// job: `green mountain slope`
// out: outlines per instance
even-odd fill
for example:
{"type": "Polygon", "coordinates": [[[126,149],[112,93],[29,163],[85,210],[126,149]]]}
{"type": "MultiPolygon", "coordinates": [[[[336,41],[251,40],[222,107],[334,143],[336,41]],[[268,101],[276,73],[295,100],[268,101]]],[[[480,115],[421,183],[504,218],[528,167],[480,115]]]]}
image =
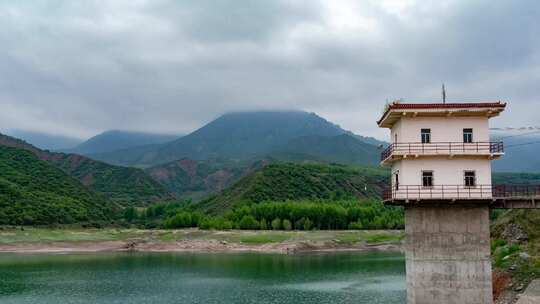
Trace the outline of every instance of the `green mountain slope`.
{"type": "Polygon", "coordinates": [[[115,130],[110,130],[97,135],[76,146],[75,148],[66,151],[64,152],[75,153],[85,155],[108,152],[135,147],[147,145],[160,144],[172,141],[181,137],[181,135],[161,134],[115,130]]]}
{"type": "Polygon", "coordinates": [[[257,203],[267,201],[336,199],[343,199],[355,197],[362,198],[380,197],[382,187],[386,185],[388,179],[386,170],[364,167],[356,168],[339,165],[319,164],[304,164],[278,163],[269,165],[243,178],[235,184],[213,197],[196,204],[196,207],[211,213],[221,213],[245,203],[257,203]]]}
{"type": "Polygon", "coordinates": [[[176,161],[149,168],[145,170],[152,178],[162,184],[168,190],[182,197],[198,200],[210,194],[218,192],[224,189],[240,179],[242,177],[264,166],[268,162],[265,160],[250,162],[238,162],[227,160],[214,159],[214,160],[199,161],[188,159],[182,159],[176,161]]]}
{"type": "Polygon", "coordinates": [[[116,206],[99,195],[88,190],[78,181],[46,162],[39,159],[31,152],[16,148],[0,146],[0,225],[16,225],[23,224],[30,225],[51,224],[55,223],[64,224],[80,222],[108,220],[112,218],[116,206]]]}
{"type": "Polygon", "coordinates": [[[492,175],[492,184],[508,184],[513,185],[511,184],[518,185],[531,184],[540,185],[540,173],[528,173],[524,172],[520,173],[510,172],[493,172],[492,175]]]}
{"type": "Polygon", "coordinates": [[[147,146],[117,151],[110,153],[95,154],[91,157],[111,163],[128,165],[149,166],[185,158],[197,160],[220,158],[239,160],[247,160],[259,155],[263,155],[285,144],[295,138],[314,135],[321,136],[335,136],[348,132],[313,113],[294,111],[289,112],[251,112],[231,113],[222,116],[190,134],[170,143],[153,147],[147,146]]]}
{"type": "Polygon", "coordinates": [[[307,159],[346,164],[377,165],[380,159],[380,152],[376,146],[363,142],[356,138],[348,134],[343,134],[335,136],[305,136],[296,138],[291,140],[287,143],[269,154],[274,158],[286,161],[299,161],[307,159]]]}
{"type": "Polygon", "coordinates": [[[74,154],[57,153],[41,150],[21,140],[0,134],[0,146],[5,146],[21,148],[31,152],[36,155],[39,159],[46,161],[73,177],[77,178],[80,182],[91,190],[103,194],[106,198],[123,206],[145,206],[155,201],[171,198],[172,196],[166,189],[140,169],[115,166],[93,160],[87,157],[74,154]]]}

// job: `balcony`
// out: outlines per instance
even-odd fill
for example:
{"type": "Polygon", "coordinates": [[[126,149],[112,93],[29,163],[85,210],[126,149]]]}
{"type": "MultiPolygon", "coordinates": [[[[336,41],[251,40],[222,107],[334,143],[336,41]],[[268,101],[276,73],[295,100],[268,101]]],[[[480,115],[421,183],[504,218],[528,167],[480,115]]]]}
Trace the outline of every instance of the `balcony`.
{"type": "Polygon", "coordinates": [[[431,187],[424,187],[420,185],[400,185],[398,189],[394,188],[388,188],[383,191],[383,200],[388,202],[397,201],[444,200],[490,200],[494,201],[501,200],[508,200],[531,199],[540,199],[540,185],[477,185],[473,187],[469,187],[462,185],[438,185],[431,187]]]}
{"type": "Polygon", "coordinates": [[[416,143],[394,143],[387,147],[381,154],[381,162],[385,163],[397,158],[405,158],[409,156],[414,156],[427,155],[431,156],[438,155],[446,155],[450,156],[457,155],[480,155],[499,156],[504,153],[504,147],[503,142],[475,142],[471,143],[455,142],[445,142],[423,143],[414,142],[416,143]]]}

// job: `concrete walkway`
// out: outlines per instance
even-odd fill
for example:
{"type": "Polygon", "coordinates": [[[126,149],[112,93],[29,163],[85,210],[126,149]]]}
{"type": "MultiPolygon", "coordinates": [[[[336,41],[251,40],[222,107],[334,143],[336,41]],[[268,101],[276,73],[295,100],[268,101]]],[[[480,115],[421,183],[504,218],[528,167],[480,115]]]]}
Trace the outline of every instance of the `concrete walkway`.
{"type": "Polygon", "coordinates": [[[519,299],[516,304],[540,304],[540,279],[538,279],[531,282],[525,291],[519,298],[519,299]]]}

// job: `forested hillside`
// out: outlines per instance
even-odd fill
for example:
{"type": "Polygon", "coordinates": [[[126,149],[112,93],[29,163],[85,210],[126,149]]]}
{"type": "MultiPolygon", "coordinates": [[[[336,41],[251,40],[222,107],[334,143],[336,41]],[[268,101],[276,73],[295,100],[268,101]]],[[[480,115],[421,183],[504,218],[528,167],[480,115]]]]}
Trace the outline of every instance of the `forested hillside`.
{"type": "Polygon", "coordinates": [[[113,202],[108,201],[102,196],[88,190],[77,180],[67,175],[59,169],[39,159],[31,152],[16,148],[0,146],[0,225],[33,225],[64,224],[94,221],[106,221],[112,219],[114,213],[117,208],[113,202]]]}
{"type": "Polygon", "coordinates": [[[156,201],[172,198],[172,196],[164,187],[150,177],[142,169],[115,166],[93,160],[87,157],[74,154],[57,153],[41,150],[21,140],[0,134],[0,146],[17,147],[31,152],[37,156],[38,158],[47,162],[62,170],[69,175],[76,178],[91,190],[102,194],[109,199],[124,206],[144,206],[156,201]]]}
{"type": "Polygon", "coordinates": [[[195,200],[199,200],[224,189],[237,181],[242,177],[263,167],[269,161],[263,160],[248,162],[249,161],[242,162],[219,159],[200,161],[188,159],[182,159],[177,161],[172,162],[152,167],[145,170],[152,178],[162,184],[168,190],[183,198],[190,198],[195,200]]]}
{"type": "Polygon", "coordinates": [[[387,180],[387,170],[365,167],[354,168],[342,165],[320,164],[309,164],[277,163],[271,164],[256,172],[243,178],[238,182],[215,196],[203,201],[196,205],[199,209],[214,213],[220,213],[245,203],[258,203],[266,201],[311,200],[341,200],[353,198],[379,198],[387,180]]]}

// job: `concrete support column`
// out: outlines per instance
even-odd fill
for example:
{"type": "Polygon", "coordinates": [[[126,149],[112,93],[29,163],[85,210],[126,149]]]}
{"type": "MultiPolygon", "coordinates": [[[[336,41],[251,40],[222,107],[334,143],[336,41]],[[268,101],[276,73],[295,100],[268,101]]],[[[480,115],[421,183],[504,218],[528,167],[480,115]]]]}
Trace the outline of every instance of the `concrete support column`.
{"type": "Polygon", "coordinates": [[[492,304],[492,276],[490,254],[489,208],[485,206],[461,207],[449,205],[425,207],[409,207],[405,208],[407,302],[413,304],[492,304]]]}

